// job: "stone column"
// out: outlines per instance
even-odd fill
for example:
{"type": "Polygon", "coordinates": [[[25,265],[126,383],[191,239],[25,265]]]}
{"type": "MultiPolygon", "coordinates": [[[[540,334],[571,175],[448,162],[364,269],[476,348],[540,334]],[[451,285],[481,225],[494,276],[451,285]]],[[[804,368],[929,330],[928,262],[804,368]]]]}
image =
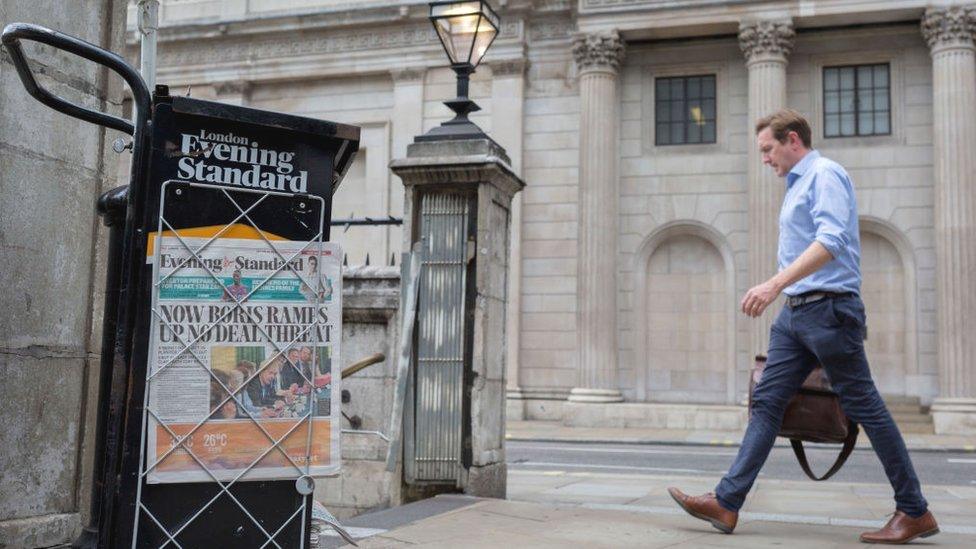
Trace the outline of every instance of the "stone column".
{"type": "Polygon", "coordinates": [[[933,402],[932,411],[936,433],[976,434],[976,295],[976,206],[976,118],[976,46],[973,41],[976,30],[976,5],[927,9],[921,24],[922,33],[931,50],[933,70],[933,131],[937,297],[938,357],[941,395],[933,402]]]}
{"type": "MultiPolygon", "coordinates": [[[[759,284],[775,274],[777,270],[778,219],[786,185],[772,170],[762,164],[762,159],[754,140],[754,125],[756,120],[786,106],[786,75],[787,59],[793,47],[794,32],[791,21],[763,21],[741,23],[739,31],[739,45],[745,56],[748,73],[748,135],[750,139],[748,150],[749,241],[749,287],[759,284]]],[[[770,329],[776,308],[771,305],[761,318],[750,322],[750,354],[767,353],[770,329]]]]}
{"type": "MultiPolygon", "coordinates": [[[[525,59],[490,61],[488,65],[492,72],[491,109],[492,138],[505,148],[509,156],[513,173],[521,176],[525,74],[527,64],[525,59]]],[[[524,404],[519,375],[521,302],[521,240],[522,194],[518,192],[512,200],[510,219],[509,269],[507,295],[508,300],[505,325],[506,335],[505,340],[507,393],[506,418],[519,420],[524,419],[524,404]]]]}
{"type": "Polygon", "coordinates": [[[617,381],[617,303],[618,161],[618,101],[617,88],[618,70],[624,55],[624,44],[615,30],[609,33],[582,35],[574,39],[573,52],[579,71],[580,116],[577,293],[578,365],[579,371],[578,386],[572,390],[569,399],[573,402],[618,402],[622,400],[617,381]]]}

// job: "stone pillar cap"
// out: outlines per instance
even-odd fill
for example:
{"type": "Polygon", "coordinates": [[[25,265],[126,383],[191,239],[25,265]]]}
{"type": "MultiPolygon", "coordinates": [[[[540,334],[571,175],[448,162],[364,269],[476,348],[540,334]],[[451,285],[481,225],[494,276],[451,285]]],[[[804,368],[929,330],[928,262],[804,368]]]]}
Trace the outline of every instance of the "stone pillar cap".
{"type": "Polygon", "coordinates": [[[491,183],[511,196],[525,187],[524,181],[512,170],[509,158],[502,147],[490,139],[478,139],[452,140],[417,142],[408,145],[407,158],[395,159],[390,164],[390,169],[401,178],[405,186],[426,185],[451,186],[466,188],[482,183],[491,183]]]}

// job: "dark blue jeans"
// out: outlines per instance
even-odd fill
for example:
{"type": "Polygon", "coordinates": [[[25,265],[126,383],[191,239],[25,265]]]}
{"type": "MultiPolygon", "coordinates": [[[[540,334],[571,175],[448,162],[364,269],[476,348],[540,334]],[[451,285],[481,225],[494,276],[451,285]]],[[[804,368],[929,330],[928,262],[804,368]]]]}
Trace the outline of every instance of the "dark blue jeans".
{"type": "Polygon", "coordinates": [[[863,303],[857,295],[825,299],[793,308],[784,307],[772,325],[767,363],[762,379],[754,390],[752,413],[741,447],[730,469],[717,486],[716,495],[720,504],[729,510],[738,511],[773,446],[788,402],[817,363],[822,364],[846,414],[863,428],[882,464],[895,493],[896,508],[915,518],[927,511],[927,503],[922,495],[919,482],[902,437],[878,392],[871,376],[863,345],[865,318],[863,303]]]}

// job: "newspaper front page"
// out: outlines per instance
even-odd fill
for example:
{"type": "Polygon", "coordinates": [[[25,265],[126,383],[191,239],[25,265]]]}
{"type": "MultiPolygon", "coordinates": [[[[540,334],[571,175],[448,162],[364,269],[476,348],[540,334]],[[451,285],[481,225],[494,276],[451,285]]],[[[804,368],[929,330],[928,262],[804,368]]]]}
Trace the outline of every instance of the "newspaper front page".
{"type": "Polygon", "coordinates": [[[154,258],[156,278],[148,390],[147,461],[148,483],[283,479],[336,473],[339,463],[338,382],[339,373],[332,368],[339,363],[341,332],[341,250],[336,243],[255,240],[246,238],[181,238],[163,235],[154,258]],[[189,434],[183,445],[177,442],[189,434]]]}

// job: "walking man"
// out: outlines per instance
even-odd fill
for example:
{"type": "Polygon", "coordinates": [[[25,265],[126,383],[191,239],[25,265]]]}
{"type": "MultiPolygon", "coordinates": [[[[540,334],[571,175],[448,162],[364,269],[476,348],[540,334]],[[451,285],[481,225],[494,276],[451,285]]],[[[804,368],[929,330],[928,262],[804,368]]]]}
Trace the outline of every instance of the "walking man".
{"type": "Polygon", "coordinates": [[[752,414],[736,459],[713,493],[692,497],[670,487],[669,494],[691,515],[707,521],[724,533],[732,533],[737,523],[738,512],[772,448],[788,402],[817,363],[823,365],[847,415],[865,430],[894,490],[896,512],[882,530],[861,534],[861,542],[899,544],[938,533],[938,526],[926,503],[904,442],[872,380],[863,346],[865,315],[861,299],[860,248],[856,202],[852,182],[843,167],[811,149],[811,131],[808,122],[795,110],[782,110],[759,120],[755,128],[763,162],[786,180],[786,192],[779,219],[778,274],[749,290],[740,302],[743,313],[758,318],[780,293],[786,294],[786,305],[779,313],[771,329],[767,363],[762,379],[754,390],[752,414]]]}

